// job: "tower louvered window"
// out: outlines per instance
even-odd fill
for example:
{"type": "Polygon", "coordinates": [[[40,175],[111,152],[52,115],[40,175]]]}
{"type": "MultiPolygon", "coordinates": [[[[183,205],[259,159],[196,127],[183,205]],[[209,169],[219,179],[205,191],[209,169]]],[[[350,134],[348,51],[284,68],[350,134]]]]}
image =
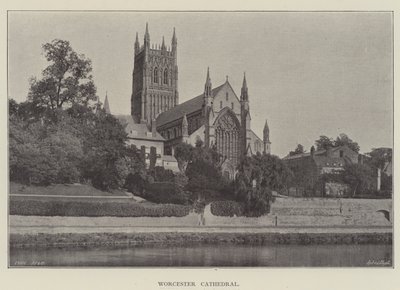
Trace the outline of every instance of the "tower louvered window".
{"type": "Polygon", "coordinates": [[[164,71],[164,77],[163,75],[164,81],[163,83],[166,84],[168,84],[168,72],[166,68],[164,71]]]}
{"type": "Polygon", "coordinates": [[[153,77],[153,81],[154,83],[158,83],[158,69],[156,68],[154,68],[153,77]]]}

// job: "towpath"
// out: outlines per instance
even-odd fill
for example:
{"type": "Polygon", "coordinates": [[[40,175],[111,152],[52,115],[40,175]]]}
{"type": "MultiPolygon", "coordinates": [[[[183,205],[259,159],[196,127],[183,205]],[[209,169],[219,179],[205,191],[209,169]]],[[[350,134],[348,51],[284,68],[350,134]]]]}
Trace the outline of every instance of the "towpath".
{"type": "Polygon", "coordinates": [[[217,227],[203,226],[195,227],[187,226],[173,227],[169,226],[161,227],[148,226],[144,227],[119,227],[111,226],[107,227],[101,226],[59,226],[55,227],[45,226],[10,226],[10,233],[15,234],[34,234],[45,233],[49,234],[66,233],[162,233],[172,232],[191,233],[271,233],[330,233],[334,234],[339,233],[392,233],[392,227],[388,226],[348,227],[350,226],[342,227],[337,226],[335,227],[297,227],[293,226],[283,227],[217,227]]]}

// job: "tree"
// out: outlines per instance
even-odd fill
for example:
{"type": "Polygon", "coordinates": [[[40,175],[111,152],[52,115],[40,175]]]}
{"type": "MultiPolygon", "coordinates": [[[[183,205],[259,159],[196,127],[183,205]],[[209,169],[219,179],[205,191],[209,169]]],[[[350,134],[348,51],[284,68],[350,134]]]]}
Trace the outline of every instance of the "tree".
{"type": "Polygon", "coordinates": [[[325,149],[325,150],[329,148],[330,147],[334,147],[335,145],[335,144],[332,138],[330,138],[324,135],[321,135],[319,139],[315,141],[315,144],[317,148],[317,150],[321,150],[325,149]]]}
{"type": "Polygon", "coordinates": [[[358,153],[360,149],[358,143],[349,138],[346,134],[342,133],[336,138],[336,139],[334,143],[334,147],[346,145],[352,150],[358,153]]]}
{"type": "Polygon", "coordinates": [[[281,191],[286,190],[292,175],[291,171],[288,168],[277,156],[266,154],[261,154],[259,153],[250,157],[244,157],[238,167],[238,173],[234,182],[235,194],[238,201],[244,202],[245,206],[245,211],[248,216],[260,216],[269,212],[270,208],[270,204],[273,200],[272,195],[272,190],[281,191]]]}
{"type": "Polygon", "coordinates": [[[42,79],[38,80],[33,76],[30,81],[30,89],[28,95],[28,100],[35,104],[52,109],[53,110],[63,108],[64,105],[69,106],[76,103],[87,106],[91,100],[97,100],[96,88],[93,82],[91,72],[92,70],[91,61],[83,55],[79,55],[73,50],[68,41],[56,39],[51,42],[43,45],[44,54],[50,65],[45,68],[42,73],[42,79]]]}
{"type": "Polygon", "coordinates": [[[351,190],[351,195],[353,196],[366,193],[371,190],[374,184],[375,175],[373,169],[369,166],[365,164],[346,164],[342,173],[341,172],[341,177],[344,183],[348,184],[351,190]]]}
{"type": "Polygon", "coordinates": [[[183,143],[179,143],[175,148],[174,152],[174,156],[176,159],[178,163],[179,170],[180,170],[182,174],[185,174],[189,162],[191,161],[194,148],[189,144],[183,143]]]}
{"type": "Polygon", "coordinates": [[[187,166],[186,175],[188,178],[188,183],[185,189],[192,193],[192,197],[191,198],[193,202],[200,201],[200,200],[206,202],[214,199],[221,195],[223,189],[227,186],[227,182],[222,175],[220,165],[220,161],[219,154],[214,149],[202,147],[192,147],[190,159],[187,166]]]}
{"type": "Polygon", "coordinates": [[[127,139],[127,135],[123,127],[116,118],[103,112],[97,114],[89,114],[84,126],[84,150],[85,156],[82,161],[82,169],[83,177],[90,180],[95,187],[105,190],[124,186],[126,178],[132,170],[132,158],[141,159],[134,154],[129,153],[130,148],[125,148],[125,142],[127,139]]]}
{"type": "Polygon", "coordinates": [[[303,145],[299,144],[298,144],[294,151],[290,151],[289,155],[291,156],[293,155],[305,153],[305,151],[303,145]]]}
{"type": "Polygon", "coordinates": [[[389,175],[385,172],[386,166],[390,165],[392,161],[392,148],[375,148],[370,152],[367,154],[371,157],[365,162],[369,165],[374,168],[377,168],[381,170],[381,190],[386,191],[392,191],[393,184],[392,177],[393,176],[389,175]]]}
{"type": "Polygon", "coordinates": [[[81,140],[77,137],[75,129],[66,122],[62,122],[55,124],[43,124],[39,121],[33,122],[27,122],[15,115],[10,115],[9,137],[10,143],[10,180],[30,184],[46,185],[52,183],[71,183],[79,181],[80,175],[79,166],[83,156],[83,148],[81,140]]]}
{"type": "Polygon", "coordinates": [[[327,149],[331,147],[335,147],[342,146],[346,145],[347,146],[352,150],[358,153],[360,149],[358,143],[349,138],[346,134],[342,133],[335,139],[335,140],[324,135],[321,135],[319,139],[315,141],[315,145],[317,146],[317,150],[327,149]]]}
{"type": "Polygon", "coordinates": [[[387,163],[392,161],[392,148],[373,148],[372,151],[367,154],[372,158],[369,160],[369,164],[373,166],[382,170],[384,169],[387,164],[387,163]]]}

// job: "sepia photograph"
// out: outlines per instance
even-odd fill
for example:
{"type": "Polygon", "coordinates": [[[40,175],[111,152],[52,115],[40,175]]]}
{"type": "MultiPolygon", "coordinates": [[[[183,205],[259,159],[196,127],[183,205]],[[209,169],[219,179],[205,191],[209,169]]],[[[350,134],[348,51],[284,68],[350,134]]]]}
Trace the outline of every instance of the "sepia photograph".
{"type": "MultiPolygon", "coordinates": [[[[393,250],[394,42],[393,12],[387,11],[218,11],[15,11],[7,11],[8,185],[8,268],[85,268],[108,267],[153,268],[235,267],[308,268],[394,268],[393,250]]],[[[238,287],[234,281],[202,282],[201,287],[238,287]]],[[[194,286],[163,283],[161,287],[194,286]]]]}

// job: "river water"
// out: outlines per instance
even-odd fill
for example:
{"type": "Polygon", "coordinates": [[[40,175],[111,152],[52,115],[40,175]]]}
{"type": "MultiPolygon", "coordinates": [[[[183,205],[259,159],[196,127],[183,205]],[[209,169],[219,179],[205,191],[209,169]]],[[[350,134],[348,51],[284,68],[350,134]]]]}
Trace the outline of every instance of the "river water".
{"type": "Polygon", "coordinates": [[[203,245],[167,246],[103,248],[61,248],[39,249],[10,249],[10,266],[97,266],[112,266],[155,267],[159,266],[186,267],[195,266],[218,267],[246,267],[250,266],[283,267],[366,267],[392,266],[392,245],[267,245],[263,246],[233,245],[210,245],[203,245]]]}

